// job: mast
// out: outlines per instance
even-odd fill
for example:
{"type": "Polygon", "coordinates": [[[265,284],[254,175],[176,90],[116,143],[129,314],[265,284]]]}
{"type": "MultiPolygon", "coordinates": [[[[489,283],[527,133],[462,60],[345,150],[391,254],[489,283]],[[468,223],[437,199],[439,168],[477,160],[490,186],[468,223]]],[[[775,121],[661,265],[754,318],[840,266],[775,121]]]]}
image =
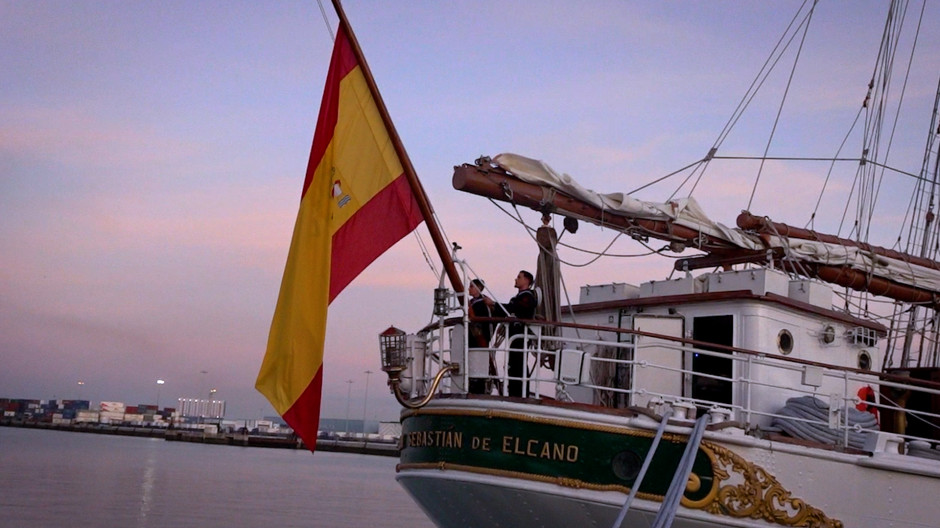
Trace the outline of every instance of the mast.
{"type": "MultiPolygon", "coordinates": [[[[938,238],[935,207],[937,189],[940,184],[940,82],[939,80],[931,119],[918,188],[919,192],[915,197],[914,212],[908,235],[908,249],[918,249],[921,257],[927,259],[936,256],[938,249],[938,238]]],[[[907,330],[904,334],[900,363],[901,367],[913,366],[914,361],[912,348],[917,344],[917,366],[938,366],[939,329],[937,324],[940,314],[935,309],[932,313],[920,314],[919,306],[911,306],[909,313],[898,314],[907,317],[907,330]],[[924,356],[924,347],[929,348],[926,362],[924,356]]]]}
{"type": "Polygon", "coordinates": [[[455,292],[460,293],[464,291],[463,284],[445,240],[438,224],[432,207],[388,112],[357,39],[350,25],[339,0],[331,0],[341,23],[346,28],[350,43],[357,58],[372,96],[375,101],[381,117],[389,133],[390,138],[402,165],[405,174],[419,207],[446,273],[455,292]]]}

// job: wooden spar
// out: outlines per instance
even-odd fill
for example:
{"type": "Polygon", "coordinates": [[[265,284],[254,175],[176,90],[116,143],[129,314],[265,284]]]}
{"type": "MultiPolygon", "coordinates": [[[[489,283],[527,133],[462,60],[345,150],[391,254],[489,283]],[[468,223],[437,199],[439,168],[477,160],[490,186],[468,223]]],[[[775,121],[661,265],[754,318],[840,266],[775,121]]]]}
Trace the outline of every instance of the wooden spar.
{"type": "MultiPolygon", "coordinates": [[[[683,226],[661,221],[628,217],[607,213],[596,207],[559,192],[545,192],[542,187],[522,181],[498,167],[465,164],[454,168],[453,187],[458,190],[531,208],[541,212],[553,212],[621,230],[632,235],[643,235],[684,244],[709,253],[709,255],[677,261],[677,268],[689,269],[770,260],[790,272],[815,278],[837,285],[911,303],[920,303],[936,307],[940,305],[940,298],[933,291],[899,283],[846,267],[827,265],[789,258],[778,247],[760,251],[744,250],[724,241],[683,226]]],[[[856,243],[852,245],[866,249],[881,249],[884,256],[890,256],[891,250],[856,243]]],[[[905,256],[901,260],[916,262],[913,258],[905,256]]],[[[780,229],[779,234],[784,235],[787,229],[780,229]]],[[[787,228],[783,223],[774,226],[787,228]]],[[[789,234],[793,236],[793,228],[789,228],[789,234]]],[[[823,234],[815,239],[822,240],[823,234]]]]}
{"type": "Polygon", "coordinates": [[[568,196],[560,192],[548,194],[544,193],[542,187],[522,181],[497,167],[483,167],[469,164],[465,164],[454,168],[453,187],[458,190],[531,208],[541,212],[556,212],[562,215],[580,219],[596,224],[621,230],[632,235],[647,236],[677,243],[715,253],[735,247],[725,241],[712,237],[690,228],[664,221],[629,217],[607,213],[601,209],[568,196]]]}
{"type": "Polygon", "coordinates": [[[868,252],[935,270],[940,270],[940,263],[932,260],[903,253],[893,250],[831,235],[819,233],[811,230],[793,227],[786,224],[772,221],[764,217],[756,216],[745,210],[737,218],[737,226],[744,230],[753,231],[764,234],[777,235],[786,238],[793,238],[835,244],[842,246],[856,247],[868,252]]]}
{"type": "MultiPolygon", "coordinates": [[[[788,260],[777,260],[779,264],[790,271],[801,274],[808,274],[821,280],[860,291],[864,291],[904,302],[924,304],[936,307],[940,306],[940,297],[933,291],[906,284],[902,284],[855,269],[841,266],[834,266],[802,261],[798,265],[788,260]]],[[[791,226],[754,215],[744,210],[737,218],[737,224],[740,229],[752,231],[765,235],[777,235],[781,237],[815,241],[849,247],[855,247],[873,254],[935,270],[940,270],[940,264],[932,260],[903,253],[882,247],[791,226]]]]}
{"type": "Polygon", "coordinates": [[[745,263],[768,263],[772,261],[775,265],[795,274],[806,276],[859,291],[864,291],[904,302],[931,305],[937,305],[940,300],[932,291],[898,283],[847,267],[827,265],[801,260],[795,261],[791,258],[787,258],[783,247],[777,247],[761,251],[741,250],[676,260],[674,267],[675,271],[684,271],[745,263]]]}
{"type": "Polygon", "coordinates": [[[809,274],[824,281],[853,289],[857,291],[863,291],[904,302],[929,305],[935,308],[940,306],[940,299],[934,292],[912,286],[900,284],[862,271],[846,267],[825,265],[803,262],[797,265],[788,261],[780,261],[779,264],[790,271],[800,274],[809,274]]]}
{"type": "Polygon", "coordinates": [[[373,98],[393,144],[413,193],[449,280],[455,292],[460,293],[465,290],[462,281],[434,214],[432,207],[388,112],[357,39],[350,25],[339,0],[331,0],[339,18],[341,26],[345,27],[353,50],[373,98]]]}

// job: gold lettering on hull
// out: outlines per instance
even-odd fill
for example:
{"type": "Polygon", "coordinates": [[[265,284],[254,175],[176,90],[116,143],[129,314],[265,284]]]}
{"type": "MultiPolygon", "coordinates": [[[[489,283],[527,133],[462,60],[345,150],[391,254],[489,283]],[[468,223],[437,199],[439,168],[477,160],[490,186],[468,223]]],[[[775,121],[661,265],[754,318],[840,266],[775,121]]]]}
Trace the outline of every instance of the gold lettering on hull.
{"type": "Polygon", "coordinates": [[[554,461],[577,462],[579,455],[579,446],[535,439],[523,439],[519,437],[509,436],[502,437],[502,452],[504,453],[543,459],[554,461]]]}
{"type": "Polygon", "coordinates": [[[491,449],[491,439],[488,437],[478,437],[476,436],[471,439],[471,449],[475,450],[490,451],[491,449]]]}
{"type": "MultiPolygon", "coordinates": [[[[526,438],[511,436],[502,436],[500,452],[508,454],[554,461],[569,462],[573,463],[579,460],[580,448],[576,445],[531,438],[526,438]]],[[[427,431],[417,431],[408,433],[403,437],[406,441],[403,447],[412,448],[445,448],[460,449],[464,448],[463,432],[453,431],[431,430],[427,431]]],[[[469,448],[473,450],[491,451],[494,443],[490,437],[472,436],[469,443],[469,448]]]]}
{"type": "Polygon", "coordinates": [[[434,447],[455,448],[459,449],[463,447],[463,432],[433,430],[431,431],[420,431],[408,433],[407,436],[408,440],[407,447],[434,447]]]}

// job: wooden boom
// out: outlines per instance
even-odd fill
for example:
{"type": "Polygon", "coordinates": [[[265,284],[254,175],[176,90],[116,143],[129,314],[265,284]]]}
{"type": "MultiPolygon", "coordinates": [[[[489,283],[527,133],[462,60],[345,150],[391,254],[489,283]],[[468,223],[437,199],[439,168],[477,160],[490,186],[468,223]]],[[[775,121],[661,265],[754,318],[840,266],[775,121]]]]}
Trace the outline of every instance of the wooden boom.
{"type": "MultiPolygon", "coordinates": [[[[622,231],[635,238],[656,238],[676,244],[674,251],[679,252],[688,247],[704,251],[707,255],[677,260],[675,267],[679,271],[706,267],[727,266],[748,262],[772,263],[788,271],[859,291],[864,291],[904,302],[923,304],[936,308],[940,307],[940,296],[934,291],[898,282],[845,266],[829,265],[793,258],[782,248],[769,247],[762,251],[742,249],[727,241],[673,222],[615,215],[556,190],[522,181],[500,167],[485,163],[456,165],[453,177],[453,186],[457,190],[527,207],[545,213],[554,213],[622,231]]],[[[892,250],[773,222],[744,212],[738,218],[738,228],[760,234],[805,239],[856,247],[876,254],[940,271],[940,264],[932,260],[915,257],[892,250]]]]}

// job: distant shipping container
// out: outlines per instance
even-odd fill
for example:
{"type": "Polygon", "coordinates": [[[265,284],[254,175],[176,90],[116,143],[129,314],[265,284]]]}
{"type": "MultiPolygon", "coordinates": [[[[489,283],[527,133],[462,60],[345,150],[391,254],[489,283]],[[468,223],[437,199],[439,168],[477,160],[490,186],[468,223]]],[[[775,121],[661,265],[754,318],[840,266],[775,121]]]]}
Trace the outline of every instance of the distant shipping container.
{"type": "Polygon", "coordinates": [[[78,410],[74,421],[77,422],[92,422],[90,423],[98,422],[100,418],[98,411],[86,410],[78,410]]]}
{"type": "Polygon", "coordinates": [[[402,434],[401,423],[397,422],[380,422],[378,431],[379,435],[393,437],[398,437],[402,434]]]}
{"type": "Polygon", "coordinates": [[[101,401],[100,404],[100,411],[119,412],[123,413],[125,410],[125,404],[122,402],[115,402],[101,401]]]}
{"type": "Polygon", "coordinates": [[[99,418],[102,423],[119,423],[123,421],[125,414],[122,412],[100,412],[99,418]]]}

